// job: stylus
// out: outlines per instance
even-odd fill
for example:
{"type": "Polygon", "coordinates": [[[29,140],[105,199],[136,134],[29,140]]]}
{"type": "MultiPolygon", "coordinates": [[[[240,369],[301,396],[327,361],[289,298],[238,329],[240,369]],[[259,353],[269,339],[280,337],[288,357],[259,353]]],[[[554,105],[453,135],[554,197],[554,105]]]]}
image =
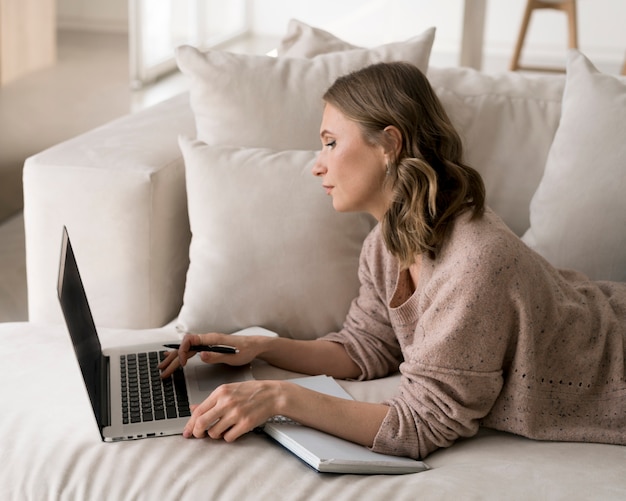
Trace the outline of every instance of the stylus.
{"type": "MultiPolygon", "coordinates": [[[[188,351],[199,352],[213,352],[227,354],[235,354],[240,351],[235,347],[226,345],[191,345],[188,351]]],[[[164,344],[165,347],[172,349],[179,349],[181,344],[164,344]]]]}

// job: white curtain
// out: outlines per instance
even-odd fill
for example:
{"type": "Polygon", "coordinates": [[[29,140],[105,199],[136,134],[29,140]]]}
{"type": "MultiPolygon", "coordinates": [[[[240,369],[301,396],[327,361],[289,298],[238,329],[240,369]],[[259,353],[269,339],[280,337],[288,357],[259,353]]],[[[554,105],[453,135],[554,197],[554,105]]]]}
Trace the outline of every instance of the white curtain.
{"type": "Polygon", "coordinates": [[[138,88],[175,69],[174,48],[182,44],[189,44],[204,49],[216,46],[245,34],[249,30],[248,0],[129,0],[129,27],[130,75],[132,87],[138,88]]]}

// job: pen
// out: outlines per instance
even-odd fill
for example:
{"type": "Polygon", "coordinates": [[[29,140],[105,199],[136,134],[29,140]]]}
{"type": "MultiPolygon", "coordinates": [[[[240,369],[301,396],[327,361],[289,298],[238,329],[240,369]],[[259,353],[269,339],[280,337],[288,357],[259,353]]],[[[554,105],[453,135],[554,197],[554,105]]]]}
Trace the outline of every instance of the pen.
{"type": "MultiPolygon", "coordinates": [[[[226,345],[191,345],[189,351],[200,352],[212,352],[228,354],[235,354],[240,351],[235,347],[226,345]]],[[[179,349],[181,344],[165,344],[162,346],[172,349],[179,349]]]]}

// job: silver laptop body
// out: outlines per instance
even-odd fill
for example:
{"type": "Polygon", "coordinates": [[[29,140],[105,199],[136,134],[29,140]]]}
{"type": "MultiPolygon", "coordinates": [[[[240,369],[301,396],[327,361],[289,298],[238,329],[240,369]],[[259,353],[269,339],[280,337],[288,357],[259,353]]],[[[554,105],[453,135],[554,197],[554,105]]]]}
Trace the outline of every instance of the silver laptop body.
{"type": "Polygon", "coordinates": [[[89,398],[102,439],[107,442],[180,434],[188,420],[190,404],[200,403],[218,386],[225,383],[253,379],[249,366],[237,367],[204,364],[196,357],[190,359],[184,370],[172,377],[171,385],[183,385],[187,392],[187,400],[174,396],[174,403],[163,396],[164,418],[158,408],[158,387],[164,392],[169,391],[169,382],[162,383],[158,374],[153,374],[148,386],[157,396],[149,398],[157,405],[157,410],[147,404],[146,388],[143,395],[128,391],[134,379],[145,379],[141,371],[133,369],[130,376],[123,376],[121,371],[132,365],[132,361],[143,364],[143,356],[138,356],[145,353],[147,359],[158,357],[165,350],[161,343],[128,346],[103,350],[100,342],[67,230],[65,227],[63,233],[57,290],[60,303],[89,398]]]}

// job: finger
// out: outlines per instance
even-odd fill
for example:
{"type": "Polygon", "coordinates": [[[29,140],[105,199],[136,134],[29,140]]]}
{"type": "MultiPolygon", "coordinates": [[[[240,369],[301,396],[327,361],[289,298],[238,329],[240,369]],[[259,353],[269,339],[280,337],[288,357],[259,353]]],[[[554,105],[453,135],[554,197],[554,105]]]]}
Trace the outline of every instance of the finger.
{"type": "Polygon", "coordinates": [[[210,396],[200,404],[190,405],[190,409],[192,414],[183,431],[183,436],[187,438],[195,437],[200,438],[204,437],[207,429],[218,421],[217,413],[214,409],[214,405],[210,396]]]}
{"type": "Polygon", "coordinates": [[[161,378],[166,379],[170,377],[180,366],[179,358],[175,355],[171,360],[168,365],[165,365],[165,362],[169,359],[165,359],[164,363],[160,364],[158,368],[161,370],[161,378]]]}
{"type": "Polygon", "coordinates": [[[226,442],[232,442],[244,435],[254,430],[258,426],[263,423],[254,423],[251,421],[246,419],[242,419],[233,426],[226,430],[222,437],[226,442]]]}
{"type": "Polygon", "coordinates": [[[178,357],[182,366],[184,367],[187,361],[194,356],[196,352],[189,351],[192,345],[198,345],[203,344],[200,335],[187,333],[183,338],[180,344],[178,351],[178,357]]]}
{"type": "MultiPolygon", "coordinates": [[[[187,436],[192,436],[196,438],[202,438],[206,436],[208,432],[210,433],[213,427],[220,423],[220,419],[215,416],[215,411],[210,411],[206,413],[198,415],[195,419],[192,418],[186,427],[183,434],[187,436]]],[[[219,438],[221,435],[221,431],[218,433],[214,433],[211,438],[219,438]]]]}
{"type": "Polygon", "coordinates": [[[222,354],[215,352],[201,352],[199,355],[202,361],[207,364],[226,363],[232,360],[233,355],[229,354],[222,354]]]}
{"type": "Polygon", "coordinates": [[[157,366],[159,369],[163,369],[170,365],[178,356],[177,352],[175,351],[168,351],[170,352],[165,352],[167,353],[166,358],[161,361],[157,366]]]}

